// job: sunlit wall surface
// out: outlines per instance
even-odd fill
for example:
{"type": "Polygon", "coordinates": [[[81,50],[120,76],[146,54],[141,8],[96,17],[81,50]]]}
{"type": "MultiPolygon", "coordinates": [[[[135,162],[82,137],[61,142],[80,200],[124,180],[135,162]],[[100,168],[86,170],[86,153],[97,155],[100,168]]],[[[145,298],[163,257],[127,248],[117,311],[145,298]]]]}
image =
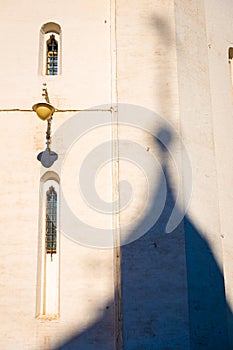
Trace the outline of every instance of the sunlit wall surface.
{"type": "Polygon", "coordinates": [[[0,100],[1,188],[0,215],[2,243],[0,250],[1,288],[0,349],[39,349],[164,350],[233,349],[233,288],[231,214],[233,202],[231,151],[233,147],[232,90],[232,74],[229,48],[233,46],[232,26],[233,6],[230,1],[210,0],[203,1],[173,0],[154,1],[150,0],[58,1],[5,2],[0,5],[0,40],[2,49],[0,73],[1,89],[0,100]],[[32,105],[42,101],[41,90],[46,86],[51,103],[56,109],[52,124],[52,150],[58,154],[58,160],[49,168],[43,167],[36,157],[45,147],[46,122],[42,122],[32,110],[32,105]],[[56,188],[58,212],[56,221],[57,247],[53,254],[46,253],[46,216],[46,192],[52,182],[56,188]],[[47,74],[48,55],[47,48],[52,34],[56,41],[56,75],[47,74]]]}

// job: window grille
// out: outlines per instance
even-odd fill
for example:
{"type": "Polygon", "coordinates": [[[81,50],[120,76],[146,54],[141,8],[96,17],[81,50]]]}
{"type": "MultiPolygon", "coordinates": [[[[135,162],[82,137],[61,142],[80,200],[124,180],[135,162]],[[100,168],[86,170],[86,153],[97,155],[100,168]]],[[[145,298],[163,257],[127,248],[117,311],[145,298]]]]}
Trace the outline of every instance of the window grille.
{"type": "Polygon", "coordinates": [[[52,254],[51,255],[56,253],[57,237],[57,194],[53,186],[51,186],[47,192],[46,195],[47,200],[46,201],[46,253],[52,254]]]}
{"type": "Polygon", "coordinates": [[[55,35],[51,35],[49,40],[47,42],[47,75],[57,75],[58,73],[58,43],[55,39],[55,35]]]}

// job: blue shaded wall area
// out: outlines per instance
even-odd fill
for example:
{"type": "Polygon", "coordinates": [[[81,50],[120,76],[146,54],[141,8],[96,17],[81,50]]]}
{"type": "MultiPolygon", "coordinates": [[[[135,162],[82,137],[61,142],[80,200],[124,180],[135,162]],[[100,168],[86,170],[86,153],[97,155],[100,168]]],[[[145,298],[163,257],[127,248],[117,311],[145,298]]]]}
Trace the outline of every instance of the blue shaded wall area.
{"type": "Polygon", "coordinates": [[[188,290],[189,312],[191,350],[192,349],[230,349],[227,340],[227,311],[231,313],[226,304],[224,282],[222,274],[216,262],[210,247],[201,237],[193,224],[186,217],[184,221],[185,223],[186,247],[188,290]]]}
{"type": "MultiPolygon", "coordinates": [[[[223,276],[210,247],[187,215],[176,229],[169,234],[165,233],[165,228],[175,203],[169,173],[167,169],[168,159],[165,151],[161,145],[161,164],[163,164],[163,171],[167,184],[167,196],[163,211],[158,221],[145,235],[130,244],[121,247],[122,333],[123,350],[197,350],[201,349],[218,350],[232,350],[228,343],[227,324],[227,315],[232,320],[232,313],[226,302],[223,276]]],[[[113,323],[114,301],[108,301],[102,317],[87,329],[82,331],[62,345],[56,350],[81,349],[89,350],[100,349],[116,349],[114,338],[114,331],[109,325],[113,323]],[[109,328],[109,338],[105,339],[100,335],[103,327],[109,328]]],[[[147,220],[154,213],[149,211],[143,220],[147,220]]],[[[156,204],[159,199],[155,192],[154,200],[156,204]]]]}
{"type": "Polygon", "coordinates": [[[167,200],[167,205],[158,223],[143,237],[130,245],[122,247],[122,299],[123,333],[123,349],[129,350],[150,349],[169,349],[173,350],[178,349],[190,350],[207,349],[215,350],[224,349],[229,349],[227,337],[227,325],[226,314],[227,308],[225,296],[223,277],[209,246],[201,237],[195,227],[186,217],[177,229],[170,234],[163,233],[165,218],[169,213],[173,197],[170,191],[167,200]]]}
{"type": "MultiPolygon", "coordinates": [[[[150,349],[169,350],[193,350],[206,349],[217,350],[222,349],[229,350],[227,330],[227,313],[232,314],[226,302],[223,277],[210,247],[186,215],[178,227],[169,234],[165,233],[165,228],[175,203],[168,167],[169,160],[164,148],[160,143],[161,161],[167,184],[167,197],[163,212],[154,227],[141,238],[130,244],[122,247],[122,291],[123,349],[128,350],[150,349]]],[[[159,201],[159,197],[155,193],[154,202],[159,201]]],[[[150,211],[147,216],[154,215],[150,211]]],[[[163,129],[162,132],[169,132],[163,129]]]]}

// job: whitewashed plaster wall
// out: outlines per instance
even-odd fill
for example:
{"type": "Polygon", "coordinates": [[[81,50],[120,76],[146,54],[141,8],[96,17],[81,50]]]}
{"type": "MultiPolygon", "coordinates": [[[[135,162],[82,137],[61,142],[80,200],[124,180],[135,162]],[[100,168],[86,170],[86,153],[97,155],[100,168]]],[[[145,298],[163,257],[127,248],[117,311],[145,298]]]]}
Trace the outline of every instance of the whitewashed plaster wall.
{"type": "Polygon", "coordinates": [[[230,307],[228,314],[229,326],[230,346],[233,347],[233,326],[232,315],[233,299],[233,293],[232,278],[233,274],[232,267],[232,215],[233,197],[232,186],[233,172],[231,158],[233,144],[232,135],[233,126],[232,91],[230,72],[228,58],[228,50],[233,44],[233,36],[232,32],[233,28],[232,19],[233,5],[231,1],[218,2],[205,1],[208,51],[211,100],[211,104],[213,119],[214,144],[215,148],[218,181],[218,193],[221,235],[223,244],[223,262],[227,300],[230,307]]]}
{"type": "MultiPolygon", "coordinates": [[[[2,239],[1,260],[1,332],[0,348],[7,349],[50,349],[79,334],[81,348],[96,347],[103,349],[114,349],[114,304],[114,282],[113,251],[89,248],[77,244],[61,234],[60,275],[60,319],[51,321],[44,319],[36,319],[37,312],[38,272],[38,244],[41,233],[39,227],[40,178],[43,174],[40,163],[36,159],[37,154],[45,148],[45,136],[46,124],[39,120],[31,109],[33,104],[41,101],[42,84],[47,83],[49,95],[52,104],[64,112],[57,113],[52,126],[53,132],[66,120],[77,114],[76,110],[111,102],[111,88],[110,1],[104,1],[100,4],[92,1],[78,2],[68,1],[62,2],[50,1],[32,2],[24,1],[19,4],[13,1],[1,4],[1,31],[0,40],[4,54],[1,59],[0,77],[2,85],[0,107],[1,111],[0,116],[4,131],[1,135],[1,147],[5,150],[1,156],[1,235],[2,239]],[[43,76],[39,70],[39,48],[40,30],[42,25],[50,21],[60,24],[62,31],[62,75],[54,77],[43,76]],[[104,314],[104,319],[98,329],[85,336],[85,331],[102,319],[104,314]]],[[[99,187],[106,196],[111,198],[112,187],[102,182],[99,187]]],[[[101,140],[111,138],[111,127],[101,133],[101,140]]],[[[61,145],[56,149],[61,159],[64,153],[61,145]]],[[[99,142],[97,136],[92,136],[92,141],[99,142]]]]}
{"type": "MultiPolygon", "coordinates": [[[[161,179],[164,175],[169,185],[167,201],[164,207],[165,211],[159,221],[152,226],[151,230],[130,245],[122,247],[121,267],[122,289],[122,336],[124,349],[161,349],[165,347],[169,349],[189,348],[188,312],[187,293],[184,232],[182,223],[173,234],[165,234],[165,228],[169,214],[165,213],[168,208],[174,205],[172,196],[176,196],[177,188],[177,170],[171,158],[163,153],[160,148],[157,135],[161,132],[167,132],[173,141],[171,146],[173,155],[180,154],[180,144],[174,133],[180,130],[177,72],[176,39],[174,8],[174,1],[151,1],[117,1],[117,89],[119,102],[129,103],[151,109],[159,116],[148,128],[148,132],[134,126],[133,118],[131,127],[119,126],[119,140],[120,146],[119,157],[123,156],[129,146],[121,144],[121,140],[126,139],[139,144],[144,151],[143,159],[154,158],[146,173],[147,179],[151,178],[153,184],[150,190],[154,195],[148,199],[146,194],[148,183],[143,183],[142,179],[145,175],[136,167],[141,165],[139,159],[137,165],[128,163],[120,162],[119,169],[119,180],[129,179],[133,189],[133,195],[138,199],[131,202],[130,209],[122,211],[120,216],[121,232],[122,236],[126,235],[126,226],[129,222],[135,225],[130,230],[129,236],[140,230],[148,220],[148,216],[156,215],[156,203],[160,204],[159,190],[162,186],[161,179]],[[156,159],[161,166],[161,169],[154,169],[156,159]],[[144,207],[146,202],[148,206],[144,207]]],[[[147,112],[141,108],[141,120],[145,119],[147,112]]],[[[120,199],[124,201],[124,193],[120,199]]]]}
{"type": "Polygon", "coordinates": [[[83,2],[79,1],[75,3],[71,1],[57,3],[53,0],[48,2],[34,3],[22,1],[20,7],[13,2],[1,4],[1,16],[2,46],[6,54],[2,58],[2,81],[5,81],[4,92],[1,97],[1,108],[12,108],[16,106],[26,109],[39,99],[41,91],[41,86],[45,79],[39,72],[39,48],[40,30],[43,24],[50,22],[58,23],[62,30],[62,76],[55,77],[58,79],[46,77],[46,81],[51,92],[53,102],[57,108],[68,109],[76,109],[109,102],[111,94],[110,88],[111,84],[110,31],[110,1],[103,1],[101,5],[96,2],[87,1],[83,2]]]}
{"type": "Polygon", "coordinates": [[[200,1],[175,1],[177,53],[181,135],[188,149],[191,160],[193,173],[193,185],[191,205],[188,214],[189,219],[198,231],[198,235],[202,242],[199,247],[198,240],[192,240],[195,245],[191,244],[192,236],[187,233],[186,244],[187,268],[193,278],[199,280],[199,285],[193,284],[188,275],[189,293],[189,313],[191,348],[197,349],[199,345],[215,349],[222,347],[229,349],[233,346],[227,341],[226,314],[230,315],[228,321],[228,326],[232,321],[231,306],[231,297],[227,286],[226,306],[224,300],[225,286],[229,285],[229,278],[222,270],[229,271],[230,260],[225,258],[225,241],[223,229],[230,219],[229,212],[231,206],[229,200],[225,200],[226,196],[230,197],[230,191],[226,186],[230,172],[224,180],[221,164],[230,167],[230,163],[227,159],[224,143],[231,143],[230,137],[223,133],[232,128],[229,116],[232,114],[230,97],[231,91],[228,67],[227,40],[226,35],[230,36],[229,19],[232,10],[228,1],[224,2],[200,1]],[[212,308],[214,310],[211,323],[212,331],[208,328],[210,324],[207,316],[212,308]],[[198,260],[202,262],[196,272],[192,271],[198,260]],[[193,251],[200,249],[200,254],[187,253],[189,248],[193,251]],[[203,252],[209,250],[209,258],[204,259],[203,252]],[[215,61],[221,57],[221,65],[215,61]],[[207,282],[202,284],[203,275],[207,282]],[[229,100],[223,109],[225,99],[229,100]],[[207,245],[204,249],[203,242],[207,245]],[[221,105],[221,117],[219,107],[221,105]],[[212,287],[214,292],[210,293],[212,287]],[[227,108],[228,113],[224,114],[227,108]],[[203,322],[199,322],[202,317],[203,322]]]}
{"type": "MultiPolygon", "coordinates": [[[[216,315],[211,324],[205,314],[209,312],[200,297],[205,288],[202,271],[207,271],[209,287],[218,273],[220,278],[224,266],[227,301],[232,306],[231,230],[230,211],[232,199],[231,186],[232,172],[230,159],[232,120],[232,100],[226,51],[231,42],[231,15],[233,11],[231,3],[217,1],[185,0],[101,1],[43,1],[37,2],[20,1],[20,5],[14,1],[1,4],[0,39],[2,50],[0,76],[1,80],[0,113],[2,128],[0,141],[1,145],[1,229],[2,244],[1,255],[1,348],[14,349],[16,344],[19,349],[51,349],[65,341],[80,336],[78,345],[85,349],[114,349],[116,334],[119,330],[118,347],[127,350],[144,349],[198,349],[198,341],[204,348],[219,349],[223,345],[227,348],[225,324],[220,325],[224,315],[218,316],[217,298],[221,290],[210,300],[216,315]],[[52,105],[63,111],[55,113],[53,131],[77,114],[78,110],[113,102],[132,104],[151,109],[172,126],[184,140],[190,156],[193,173],[193,193],[186,219],[171,235],[165,234],[164,229],[168,214],[146,235],[132,244],[122,248],[121,263],[115,260],[112,250],[97,250],[78,245],[61,234],[61,277],[60,320],[36,320],[39,201],[39,188],[41,167],[35,156],[44,148],[45,125],[31,112],[31,105],[40,101],[41,87],[46,81],[52,105]],[[42,25],[51,21],[60,24],[62,31],[62,76],[44,78],[39,71],[39,33],[42,25]],[[207,259],[207,266],[202,266],[202,257],[194,254],[196,241],[190,242],[188,227],[191,223],[195,229],[196,239],[210,251],[212,262],[207,259]],[[122,295],[121,303],[115,304],[114,286],[122,295]],[[197,268],[192,269],[196,257],[200,259],[197,268]],[[123,318],[122,325],[117,318],[117,311],[123,318]],[[202,316],[203,320],[200,327],[198,323],[202,316]],[[121,265],[121,278],[118,270],[121,265]]],[[[177,191],[177,169],[161,151],[153,136],[133,127],[113,126],[85,137],[71,158],[67,158],[66,176],[75,160],[80,165],[86,150],[116,136],[139,144],[159,161],[168,175],[170,196],[167,203],[168,209],[174,204],[174,196],[177,191]]],[[[108,181],[100,181],[100,191],[108,200],[112,198],[112,188],[122,179],[132,177],[136,199],[116,220],[124,234],[124,224],[141,214],[141,198],[145,198],[146,188],[140,171],[122,161],[117,168],[107,170],[108,181]]],[[[54,144],[61,160],[64,155],[62,139],[55,139],[54,144]]],[[[179,142],[174,142],[173,151],[182,159],[179,142]]],[[[155,192],[161,173],[152,174],[152,167],[149,174],[154,176],[155,192]]],[[[72,183],[66,183],[68,192],[72,191],[72,183]]],[[[72,180],[76,176],[70,169],[72,180]]],[[[85,217],[91,219],[88,210],[85,217]]]]}

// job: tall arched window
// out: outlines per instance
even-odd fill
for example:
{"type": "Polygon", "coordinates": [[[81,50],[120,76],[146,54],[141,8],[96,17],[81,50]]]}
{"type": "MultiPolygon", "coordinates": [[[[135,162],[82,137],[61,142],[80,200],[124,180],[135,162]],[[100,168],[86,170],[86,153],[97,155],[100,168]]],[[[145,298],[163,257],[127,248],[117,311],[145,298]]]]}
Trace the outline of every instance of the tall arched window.
{"type": "Polygon", "coordinates": [[[59,259],[60,252],[59,233],[59,210],[60,206],[59,183],[59,178],[57,174],[53,172],[46,172],[41,180],[41,190],[39,224],[39,238],[38,271],[37,307],[37,318],[57,319],[59,316],[59,276],[60,272],[59,259]]]}
{"type": "Polygon", "coordinates": [[[40,49],[39,68],[40,74],[51,76],[55,76],[61,74],[61,26],[54,22],[50,22],[43,25],[40,32],[40,49]]]}

